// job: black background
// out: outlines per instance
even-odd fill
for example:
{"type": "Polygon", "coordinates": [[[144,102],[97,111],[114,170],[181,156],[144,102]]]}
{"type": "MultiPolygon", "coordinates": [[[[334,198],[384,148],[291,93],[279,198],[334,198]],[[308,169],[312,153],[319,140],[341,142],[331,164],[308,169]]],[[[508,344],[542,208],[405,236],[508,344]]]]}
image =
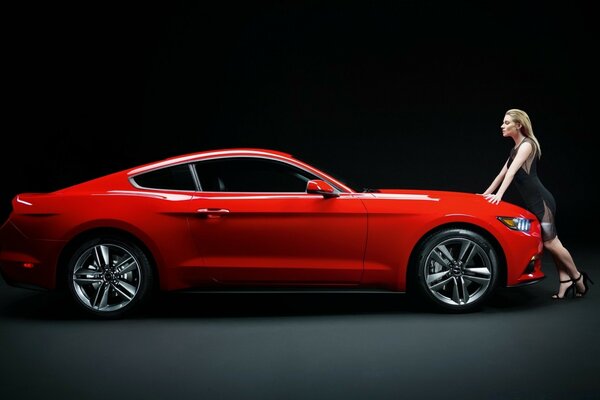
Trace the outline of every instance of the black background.
{"type": "MultiPolygon", "coordinates": [[[[595,141],[597,70],[591,2],[569,2],[567,6],[542,3],[397,1],[393,2],[324,2],[320,1],[226,2],[173,2],[118,5],[63,3],[33,7],[23,5],[13,8],[7,62],[10,67],[9,118],[17,122],[4,131],[2,149],[3,180],[1,206],[3,220],[10,210],[10,199],[19,192],[49,191],[138,164],[185,153],[225,147],[262,147],[285,151],[353,183],[356,189],[378,187],[427,188],[482,193],[501,168],[513,143],[501,136],[500,127],[505,110],[515,107],[528,111],[544,152],[537,172],[558,201],[558,229],[563,242],[591,243],[591,228],[600,222],[594,207],[597,175],[595,141]]],[[[520,203],[518,195],[511,188],[504,200],[520,203]]]]}
{"type": "MultiPolygon", "coordinates": [[[[38,5],[22,2],[5,9],[5,125],[0,143],[0,218],[7,218],[11,198],[20,191],[51,191],[96,176],[178,154],[225,147],[264,147],[285,151],[364,187],[426,188],[481,192],[488,186],[508,156],[512,140],[501,137],[500,124],[507,108],[520,107],[530,114],[544,153],[537,172],[558,201],[558,231],[580,267],[597,280],[598,252],[590,234],[598,224],[596,126],[596,20],[590,2],[572,1],[563,4],[494,2],[219,1],[108,4],[88,2],[38,5]]],[[[9,287],[0,280],[0,385],[9,398],[61,397],[94,399],[129,398],[396,399],[400,398],[529,399],[596,398],[600,354],[597,285],[585,300],[551,301],[559,280],[547,253],[544,271],[549,277],[538,285],[501,290],[481,313],[446,315],[431,313],[405,299],[363,296],[276,295],[263,297],[199,295],[161,299],[143,313],[122,321],[93,321],[74,312],[67,298],[9,287]]],[[[504,198],[519,203],[518,195],[511,189],[504,198]]]]}

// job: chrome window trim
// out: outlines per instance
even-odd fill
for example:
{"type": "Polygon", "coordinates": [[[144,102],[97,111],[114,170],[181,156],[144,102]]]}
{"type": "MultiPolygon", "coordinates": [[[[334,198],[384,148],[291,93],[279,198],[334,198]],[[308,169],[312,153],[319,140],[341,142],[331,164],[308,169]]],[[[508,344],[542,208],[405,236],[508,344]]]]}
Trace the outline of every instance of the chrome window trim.
{"type": "Polygon", "coordinates": [[[336,185],[321,175],[313,172],[301,166],[286,160],[282,160],[278,158],[260,155],[245,155],[233,154],[231,155],[221,155],[193,160],[187,160],[177,163],[167,165],[144,171],[128,177],[128,179],[133,186],[138,189],[149,190],[175,191],[178,192],[192,192],[191,190],[183,190],[145,187],[140,185],[135,182],[135,177],[163,169],[169,168],[184,164],[188,164],[197,189],[194,192],[213,193],[291,193],[295,194],[307,192],[228,192],[214,191],[210,192],[202,190],[194,163],[208,161],[230,159],[232,158],[243,159],[253,158],[258,159],[279,162],[295,168],[315,176],[331,185],[339,193],[351,193],[341,189],[336,185]]]}

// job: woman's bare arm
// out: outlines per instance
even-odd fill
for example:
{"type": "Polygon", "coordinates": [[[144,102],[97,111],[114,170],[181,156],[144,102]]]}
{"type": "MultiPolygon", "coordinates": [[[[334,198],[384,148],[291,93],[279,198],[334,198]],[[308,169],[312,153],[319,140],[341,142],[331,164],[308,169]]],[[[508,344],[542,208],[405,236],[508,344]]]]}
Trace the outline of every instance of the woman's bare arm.
{"type": "Polygon", "coordinates": [[[488,188],[483,193],[483,195],[486,195],[492,193],[500,184],[504,178],[508,169],[507,166],[508,160],[504,165],[500,172],[488,188]]]}
{"type": "MultiPolygon", "coordinates": [[[[526,142],[520,146],[514,159],[509,169],[507,169],[499,189],[496,194],[488,193],[484,193],[484,197],[492,204],[498,204],[501,200],[505,192],[508,188],[512,181],[516,173],[533,151],[533,147],[530,143],[526,142]]],[[[494,183],[497,181],[495,179],[494,183]]]]}

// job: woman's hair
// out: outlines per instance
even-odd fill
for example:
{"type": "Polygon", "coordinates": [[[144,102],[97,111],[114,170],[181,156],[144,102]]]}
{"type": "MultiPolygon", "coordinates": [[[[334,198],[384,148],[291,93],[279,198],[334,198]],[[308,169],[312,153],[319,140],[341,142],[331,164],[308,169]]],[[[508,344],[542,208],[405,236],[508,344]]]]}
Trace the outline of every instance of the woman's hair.
{"type": "Polygon", "coordinates": [[[519,109],[509,109],[505,114],[510,116],[514,122],[521,124],[522,128],[521,132],[528,138],[532,140],[535,144],[538,157],[539,159],[541,156],[541,148],[538,140],[535,136],[533,132],[531,120],[526,112],[519,109]]]}

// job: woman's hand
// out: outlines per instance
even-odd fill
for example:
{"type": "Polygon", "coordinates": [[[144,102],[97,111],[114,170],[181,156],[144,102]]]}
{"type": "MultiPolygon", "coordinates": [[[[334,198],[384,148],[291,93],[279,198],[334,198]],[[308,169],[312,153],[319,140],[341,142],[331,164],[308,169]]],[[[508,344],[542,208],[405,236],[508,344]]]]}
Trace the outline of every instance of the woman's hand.
{"type": "Polygon", "coordinates": [[[499,204],[502,198],[502,196],[497,194],[485,194],[483,195],[486,200],[492,204],[499,204]]]}

